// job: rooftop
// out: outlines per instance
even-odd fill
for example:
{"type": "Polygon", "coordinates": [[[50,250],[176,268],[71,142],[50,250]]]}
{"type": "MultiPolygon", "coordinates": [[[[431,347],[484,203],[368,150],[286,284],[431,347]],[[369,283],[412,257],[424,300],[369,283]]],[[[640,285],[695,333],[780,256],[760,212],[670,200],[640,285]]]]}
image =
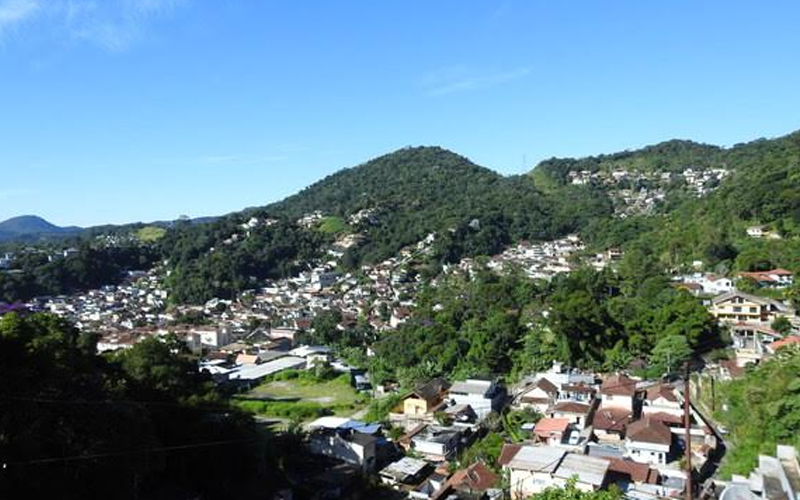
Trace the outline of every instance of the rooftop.
{"type": "Polygon", "coordinates": [[[564,479],[569,479],[574,476],[578,476],[580,481],[598,487],[604,483],[606,475],[610,466],[610,461],[606,459],[569,453],[564,458],[555,472],[555,476],[564,479]]]}
{"type": "Polygon", "coordinates": [[[549,446],[533,446],[527,445],[521,447],[510,462],[508,464],[509,468],[535,472],[554,473],[566,453],[565,449],[549,446]]]}

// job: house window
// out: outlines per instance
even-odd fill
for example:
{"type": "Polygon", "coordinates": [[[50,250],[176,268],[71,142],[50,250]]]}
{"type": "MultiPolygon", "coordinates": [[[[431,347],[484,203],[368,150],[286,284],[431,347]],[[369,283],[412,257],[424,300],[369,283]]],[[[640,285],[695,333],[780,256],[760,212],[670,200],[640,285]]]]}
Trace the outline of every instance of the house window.
{"type": "Polygon", "coordinates": [[[737,313],[742,311],[742,308],[738,306],[737,306],[733,308],[734,312],[738,312],[737,313]]]}
{"type": "Polygon", "coordinates": [[[751,313],[755,313],[757,312],[757,308],[755,307],[751,307],[750,310],[751,313]]]}

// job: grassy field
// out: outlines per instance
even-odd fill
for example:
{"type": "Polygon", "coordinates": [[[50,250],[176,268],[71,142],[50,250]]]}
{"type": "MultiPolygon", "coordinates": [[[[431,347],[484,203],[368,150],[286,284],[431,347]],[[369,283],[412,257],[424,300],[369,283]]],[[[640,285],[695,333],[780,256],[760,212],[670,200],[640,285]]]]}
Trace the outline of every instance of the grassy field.
{"type": "Polygon", "coordinates": [[[166,229],[158,227],[152,226],[148,226],[139,230],[136,235],[139,240],[143,242],[152,242],[157,241],[163,237],[166,233],[166,229]]]}
{"type": "Polygon", "coordinates": [[[331,216],[322,219],[319,226],[318,225],[318,230],[325,233],[334,234],[345,232],[350,229],[348,225],[345,220],[339,217],[331,216]]]}
{"type": "Polygon", "coordinates": [[[358,393],[351,387],[349,374],[326,380],[318,380],[311,373],[290,371],[279,375],[272,380],[254,389],[238,401],[239,406],[260,416],[303,421],[309,421],[325,415],[349,416],[364,408],[369,398],[358,393]]]}

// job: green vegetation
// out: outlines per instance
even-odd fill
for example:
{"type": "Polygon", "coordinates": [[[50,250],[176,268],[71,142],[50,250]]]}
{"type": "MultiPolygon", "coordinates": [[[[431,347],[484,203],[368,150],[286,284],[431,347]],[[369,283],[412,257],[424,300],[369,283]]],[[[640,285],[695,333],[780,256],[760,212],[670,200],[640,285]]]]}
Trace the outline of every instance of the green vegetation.
{"type": "Polygon", "coordinates": [[[757,464],[759,454],[774,455],[777,443],[800,448],[800,349],[789,347],[780,350],[775,357],[748,371],[744,377],[721,385],[720,393],[727,406],[727,411],[719,411],[717,417],[730,431],[731,444],[721,469],[721,474],[726,477],[735,474],[747,475],[757,464]]]}
{"type": "Polygon", "coordinates": [[[465,467],[478,461],[484,462],[489,467],[499,473],[498,461],[505,441],[501,434],[494,432],[489,432],[486,436],[476,442],[462,453],[459,459],[459,463],[465,467]]]}
{"type": "Polygon", "coordinates": [[[438,245],[439,259],[453,261],[464,255],[478,255],[496,253],[505,244],[518,238],[549,239],[578,229],[591,217],[610,213],[610,205],[589,189],[567,187],[555,197],[537,190],[532,180],[525,176],[504,177],[488,169],[478,166],[461,156],[437,147],[405,148],[377,158],[355,168],[343,170],[276,204],[266,207],[267,211],[294,219],[317,210],[343,219],[364,209],[376,209],[377,225],[365,225],[366,242],[350,251],[347,260],[354,263],[379,261],[396,254],[400,248],[417,242],[432,232],[446,233],[449,228],[455,230],[438,245]]]}
{"type": "Polygon", "coordinates": [[[147,226],[140,229],[136,232],[136,236],[140,241],[148,243],[156,242],[157,241],[164,237],[167,232],[165,228],[154,226],[147,226]]]}
{"type": "Polygon", "coordinates": [[[245,237],[240,224],[247,220],[243,215],[224,218],[210,224],[196,225],[181,223],[169,232],[158,242],[164,256],[168,260],[172,272],[167,282],[171,291],[170,299],[177,303],[201,303],[215,297],[230,299],[241,291],[254,288],[261,280],[289,277],[304,268],[304,264],[322,255],[325,236],[321,232],[304,230],[293,223],[285,220],[271,227],[259,227],[249,231],[249,236],[245,237]],[[234,240],[234,235],[241,235],[234,240]]]}
{"type": "Polygon", "coordinates": [[[387,420],[390,413],[402,403],[402,394],[392,394],[382,398],[373,400],[370,404],[364,418],[368,422],[384,422],[387,420]]]}
{"type": "Polygon", "coordinates": [[[349,230],[350,228],[344,219],[340,217],[332,216],[330,217],[326,217],[322,219],[317,229],[323,233],[336,234],[345,232],[349,230]]]}
{"type": "MultiPolygon", "coordinates": [[[[374,381],[399,380],[407,388],[417,381],[440,375],[456,378],[512,373],[512,378],[549,367],[554,359],[576,366],[609,370],[627,367],[634,358],[647,358],[656,345],[663,344],[659,352],[669,347],[688,345],[692,353],[705,353],[721,346],[720,332],[714,319],[697,299],[684,292],[673,289],[665,278],[657,273],[645,278],[641,273],[655,271],[637,268],[638,258],[633,253],[623,262],[620,274],[583,269],[569,275],[560,275],[551,282],[534,282],[517,275],[500,277],[488,271],[479,271],[474,281],[455,276],[423,291],[418,297],[414,320],[379,340],[374,346],[377,356],[368,360],[374,381]]],[[[684,351],[676,350],[674,355],[682,356],[684,351]]]]}
{"type": "Polygon", "coordinates": [[[60,295],[117,283],[122,279],[125,271],[149,269],[157,260],[157,252],[152,246],[140,245],[97,247],[84,242],[78,249],[78,253],[67,257],[58,256],[51,259],[49,252],[45,251],[21,254],[14,263],[15,268],[13,273],[0,273],[0,302],[25,301],[37,296],[60,295]]]}
{"type": "Polygon", "coordinates": [[[103,357],[95,353],[96,336],[78,333],[71,325],[53,316],[40,314],[24,317],[8,313],[0,319],[0,454],[5,465],[0,472],[0,498],[71,498],[151,498],[201,496],[219,498],[231,495],[242,497],[276,487],[268,477],[255,482],[259,471],[269,470],[264,439],[258,432],[249,416],[227,405],[214,389],[214,384],[198,372],[195,362],[176,339],[148,339],[119,354],[103,357]],[[227,459],[218,460],[221,452],[227,459]]]}
{"type": "Polygon", "coordinates": [[[564,488],[551,487],[529,499],[530,500],[620,500],[624,497],[621,491],[615,486],[605,490],[590,492],[583,491],[577,488],[575,480],[570,480],[564,488]]]}
{"type": "Polygon", "coordinates": [[[350,375],[343,375],[319,378],[314,373],[289,370],[277,375],[270,381],[263,384],[244,396],[236,399],[236,404],[246,410],[267,417],[287,419],[294,421],[307,421],[326,415],[349,416],[365,406],[365,398],[350,387],[350,375]]]}

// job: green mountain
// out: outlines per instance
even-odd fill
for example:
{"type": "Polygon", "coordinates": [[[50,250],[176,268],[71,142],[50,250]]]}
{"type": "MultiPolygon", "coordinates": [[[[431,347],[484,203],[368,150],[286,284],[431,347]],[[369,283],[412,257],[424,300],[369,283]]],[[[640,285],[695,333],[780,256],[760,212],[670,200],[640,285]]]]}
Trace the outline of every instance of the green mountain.
{"type": "Polygon", "coordinates": [[[514,239],[549,239],[580,229],[586,222],[586,214],[605,215],[611,207],[587,188],[566,188],[556,197],[537,189],[532,179],[526,176],[505,177],[489,169],[479,166],[462,156],[438,147],[412,147],[390,153],[353,168],[343,170],[320,181],[293,196],[265,208],[265,212],[293,218],[317,211],[347,219],[363,210],[374,212],[373,223],[366,226],[367,241],[356,252],[355,260],[375,261],[391,256],[404,246],[418,242],[431,232],[450,232],[457,240],[453,244],[464,248],[451,250],[459,254],[494,253],[514,239]]]}
{"type": "Polygon", "coordinates": [[[4,240],[33,238],[42,236],[61,235],[80,232],[82,228],[74,227],[61,227],[54,225],[42,218],[34,215],[25,215],[6,220],[0,223],[0,241],[4,240]]]}

